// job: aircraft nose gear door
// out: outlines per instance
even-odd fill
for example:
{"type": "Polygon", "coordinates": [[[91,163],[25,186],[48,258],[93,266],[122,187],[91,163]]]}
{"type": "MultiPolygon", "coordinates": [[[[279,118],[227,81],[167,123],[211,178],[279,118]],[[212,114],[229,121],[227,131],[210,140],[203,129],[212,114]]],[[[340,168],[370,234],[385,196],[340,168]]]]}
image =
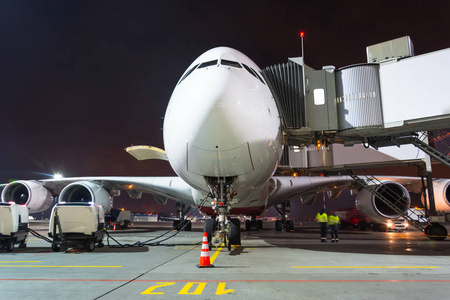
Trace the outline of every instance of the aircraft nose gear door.
{"type": "Polygon", "coordinates": [[[240,226],[239,219],[227,219],[231,209],[231,200],[236,194],[233,190],[233,185],[238,177],[204,177],[207,183],[214,201],[212,203],[212,207],[218,217],[217,222],[210,221],[207,229],[208,237],[211,237],[210,242],[213,246],[217,247],[224,244],[231,250],[231,245],[241,245],[240,232],[240,226]],[[210,228],[214,226],[214,229],[210,228]]]}

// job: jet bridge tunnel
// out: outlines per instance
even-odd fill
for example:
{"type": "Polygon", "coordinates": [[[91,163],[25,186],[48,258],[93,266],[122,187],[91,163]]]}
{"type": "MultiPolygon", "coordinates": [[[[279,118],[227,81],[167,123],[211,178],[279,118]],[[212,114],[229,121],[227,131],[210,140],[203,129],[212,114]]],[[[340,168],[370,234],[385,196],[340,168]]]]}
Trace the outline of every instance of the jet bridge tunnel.
{"type": "MultiPolygon", "coordinates": [[[[331,167],[342,167],[343,163],[334,161],[337,149],[342,152],[349,152],[338,145],[351,146],[355,144],[364,144],[375,143],[381,139],[392,141],[396,138],[414,135],[416,132],[450,127],[450,93],[446,92],[450,74],[450,48],[417,56],[415,56],[411,39],[407,36],[367,47],[367,62],[336,69],[332,66],[326,66],[319,70],[315,70],[305,64],[303,58],[290,58],[287,63],[265,67],[262,72],[276,100],[282,119],[282,124],[285,133],[288,156],[284,154],[284,165],[300,168],[331,167]]],[[[413,155],[415,159],[424,159],[424,155],[413,155]]],[[[399,160],[410,159],[400,155],[399,160]]],[[[352,165],[350,160],[346,166],[352,165]]]]}

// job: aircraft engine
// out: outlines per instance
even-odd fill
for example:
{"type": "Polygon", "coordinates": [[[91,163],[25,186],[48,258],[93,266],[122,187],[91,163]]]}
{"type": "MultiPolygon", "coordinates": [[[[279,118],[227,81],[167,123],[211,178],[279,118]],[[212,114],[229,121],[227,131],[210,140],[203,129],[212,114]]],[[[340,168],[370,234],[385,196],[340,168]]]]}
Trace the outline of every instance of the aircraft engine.
{"type": "MultiPolygon", "coordinates": [[[[376,221],[382,222],[386,219],[394,219],[401,216],[393,210],[380,199],[376,196],[366,189],[362,189],[357,195],[356,200],[356,206],[359,211],[369,218],[376,221]]],[[[377,192],[384,196],[387,200],[398,208],[405,212],[410,206],[411,201],[409,193],[403,185],[392,181],[387,181],[382,184],[374,186],[372,186],[377,192]],[[397,201],[400,197],[404,200],[397,201]]]]}
{"type": "Polygon", "coordinates": [[[109,211],[112,206],[112,198],[108,192],[102,187],[94,182],[86,181],[78,181],[80,182],[75,182],[68,185],[62,190],[59,196],[59,203],[94,203],[102,206],[105,212],[109,211]]]}
{"type": "MultiPolygon", "coordinates": [[[[433,182],[433,188],[434,192],[435,202],[436,211],[443,211],[449,213],[450,211],[450,179],[434,179],[433,182]]],[[[424,202],[422,197],[422,203],[424,202]]]]}
{"type": "Polygon", "coordinates": [[[14,202],[20,205],[26,205],[29,210],[29,213],[35,213],[44,211],[51,207],[53,203],[53,198],[50,192],[40,183],[36,181],[16,181],[7,185],[3,190],[1,196],[1,202],[14,202]]]}

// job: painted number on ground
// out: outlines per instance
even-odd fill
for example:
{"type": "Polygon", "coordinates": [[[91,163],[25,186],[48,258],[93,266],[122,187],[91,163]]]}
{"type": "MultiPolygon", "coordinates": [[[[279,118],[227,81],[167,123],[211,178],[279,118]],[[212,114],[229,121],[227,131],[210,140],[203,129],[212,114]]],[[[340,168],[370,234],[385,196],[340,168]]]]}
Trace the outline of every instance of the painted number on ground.
{"type": "MultiPolygon", "coordinates": [[[[178,293],[180,295],[201,295],[203,291],[207,284],[207,282],[187,282],[181,289],[178,293]]],[[[165,287],[171,286],[176,284],[176,282],[156,282],[155,284],[145,290],[140,294],[150,295],[148,294],[155,295],[163,295],[165,287]]],[[[217,284],[216,295],[222,295],[232,293],[236,290],[230,289],[226,289],[226,282],[220,282],[217,284]]]]}

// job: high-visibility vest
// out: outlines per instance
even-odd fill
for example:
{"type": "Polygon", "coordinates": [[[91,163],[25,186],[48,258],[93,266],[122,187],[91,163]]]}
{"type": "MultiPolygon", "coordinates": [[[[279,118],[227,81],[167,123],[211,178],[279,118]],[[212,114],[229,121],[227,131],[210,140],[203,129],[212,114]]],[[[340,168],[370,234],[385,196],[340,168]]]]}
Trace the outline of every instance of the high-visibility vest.
{"type": "Polygon", "coordinates": [[[316,216],[317,223],[318,222],[328,222],[328,218],[326,213],[320,214],[319,212],[316,216]]]}
{"type": "Polygon", "coordinates": [[[331,215],[328,217],[328,221],[329,225],[333,225],[340,224],[340,220],[338,216],[335,216],[331,215]]]}

